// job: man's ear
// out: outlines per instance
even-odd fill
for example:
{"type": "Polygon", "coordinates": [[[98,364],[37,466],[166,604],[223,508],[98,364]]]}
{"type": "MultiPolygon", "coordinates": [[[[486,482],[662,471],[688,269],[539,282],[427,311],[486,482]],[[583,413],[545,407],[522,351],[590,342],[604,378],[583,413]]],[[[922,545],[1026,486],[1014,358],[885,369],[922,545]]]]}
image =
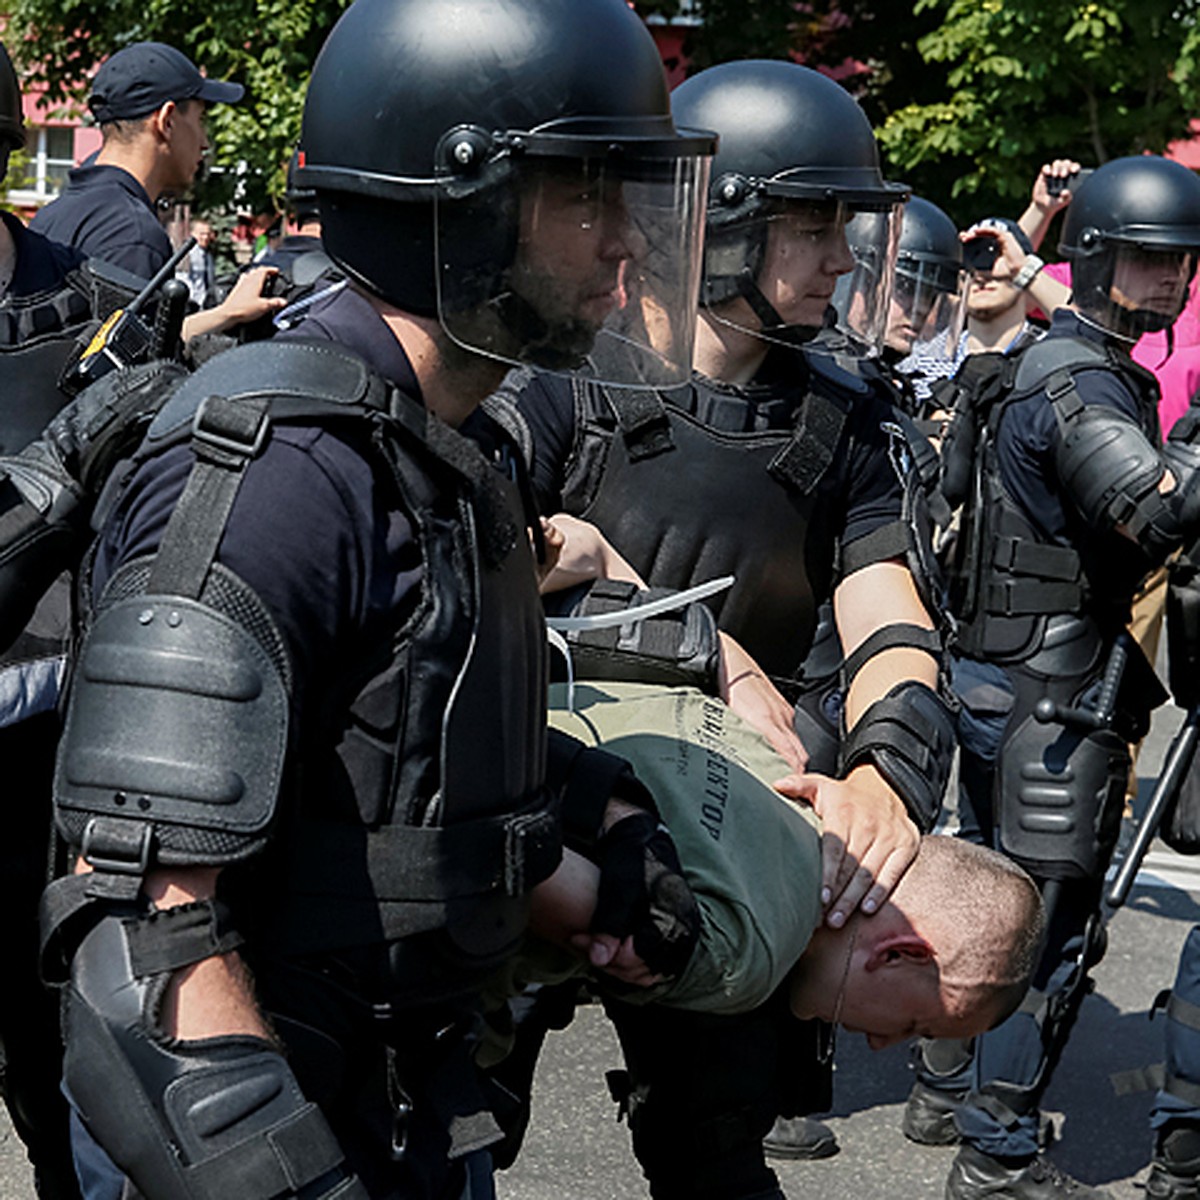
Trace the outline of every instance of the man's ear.
{"type": "Polygon", "coordinates": [[[936,958],[935,950],[928,941],[911,930],[905,930],[881,936],[872,947],[864,969],[869,972],[883,968],[906,964],[921,966],[934,962],[936,958]]]}
{"type": "Polygon", "coordinates": [[[172,130],[179,109],[175,101],[168,100],[161,105],[149,118],[150,127],[160,136],[164,139],[168,139],[172,130]]]}

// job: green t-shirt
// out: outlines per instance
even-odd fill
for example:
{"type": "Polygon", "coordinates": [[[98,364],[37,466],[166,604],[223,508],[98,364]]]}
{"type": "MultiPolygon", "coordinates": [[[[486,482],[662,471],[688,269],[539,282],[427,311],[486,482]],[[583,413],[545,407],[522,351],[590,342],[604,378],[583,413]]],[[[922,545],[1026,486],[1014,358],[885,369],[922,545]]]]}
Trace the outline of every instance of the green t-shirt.
{"type": "Polygon", "coordinates": [[[627,760],[654,797],[677,846],[683,870],[701,908],[702,924],[698,945],[684,973],[671,983],[622,995],[627,999],[718,1013],[737,1013],[757,1007],[773,992],[803,952],[820,918],[820,825],[812,811],[785,800],[769,786],[791,770],[760,735],[732,713],[725,704],[694,689],[615,683],[576,685],[574,711],[566,711],[566,686],[551,688],[551,725],[627,760]]]}

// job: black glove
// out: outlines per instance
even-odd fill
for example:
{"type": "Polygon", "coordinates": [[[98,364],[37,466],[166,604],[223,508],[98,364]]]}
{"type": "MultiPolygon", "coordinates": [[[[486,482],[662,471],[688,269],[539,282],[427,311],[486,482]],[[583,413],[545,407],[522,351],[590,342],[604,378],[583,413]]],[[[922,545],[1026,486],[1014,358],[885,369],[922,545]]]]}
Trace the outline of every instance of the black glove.
{"type": "Polygon", "coordinates": [[[95,500],[116,461],[135,450],[157,412],[187,373],[181,365],[163,360],[111,373],[83,391],[57,414],[30,450],[56,458],[63,472],[76,482],[85,496],[95,500]]]}
{"type": "Polygon", "coordinates": [[[700,916],[697,903],[682,873],[676,848],[667,830],[650,813],[637,813],[618,820],[596,844],[596,861],[601,871],[592,931],[624,939],[632,933],[634,950],[652,972],[669,978],[680,975],[690,959],[699,934],[700,916]]]}

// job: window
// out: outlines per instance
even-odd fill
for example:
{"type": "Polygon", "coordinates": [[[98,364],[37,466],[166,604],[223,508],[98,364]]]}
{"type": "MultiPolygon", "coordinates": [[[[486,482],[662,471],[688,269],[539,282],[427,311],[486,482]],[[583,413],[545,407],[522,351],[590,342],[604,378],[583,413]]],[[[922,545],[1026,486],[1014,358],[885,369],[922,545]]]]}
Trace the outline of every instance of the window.
{"type": "Polygon", "coordinates": [[[27,127],[25,152],[28,160],[23,186],[12,188],[8,193],[9,199],[18,203],[40,203],[54,198],[65,184],[68,172],[74,165],[74,131],[72,127],[59,126],[55,127],[27,127]]]}

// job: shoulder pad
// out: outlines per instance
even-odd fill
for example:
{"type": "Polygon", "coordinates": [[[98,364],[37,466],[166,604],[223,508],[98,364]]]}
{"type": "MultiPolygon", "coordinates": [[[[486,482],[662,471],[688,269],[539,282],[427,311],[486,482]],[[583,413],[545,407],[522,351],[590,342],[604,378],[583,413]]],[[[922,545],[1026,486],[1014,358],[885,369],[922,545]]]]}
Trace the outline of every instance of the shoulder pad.
{"type": "Polygon", "coordinates": [[[329,342],[256,342],[231,349],[213,357],[183,383],[161,410],[148,430],[147,446],[159,445],[188,429],[199,405],[211,394],[231,399],[265,398],[272,402],[272,417],[316,415],[326,406],[386,408],[387,386],[360,358],[329,342]]]}
{"type": "Polygon", "coordinates": [[[860,361],[849,355],[833,355],[825,351],[804,349],[802,353],[812,374],[813,381],[822,383],[835,392],[839,391],[850,396],[868,396],[873,389],[865,375],[860,361]]]}
{"type": "Polygon", "coordinates": [[[1105,366],[1109,361],[1109,355],[1105,348],[1085,340],[1071,337],[1048,337],[1042,339],[1020,352],[1013,389],[1018,392],[1032,391],[1054,372],[1063,369],[1069,370],[1105,366]]]}

